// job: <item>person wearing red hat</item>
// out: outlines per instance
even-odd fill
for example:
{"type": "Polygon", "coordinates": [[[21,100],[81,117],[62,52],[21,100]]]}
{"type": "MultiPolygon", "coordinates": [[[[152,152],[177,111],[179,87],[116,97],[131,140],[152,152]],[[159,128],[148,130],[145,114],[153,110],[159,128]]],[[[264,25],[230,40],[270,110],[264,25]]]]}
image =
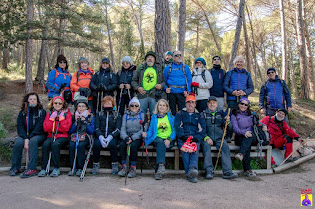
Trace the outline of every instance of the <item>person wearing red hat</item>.
{"type": "Polygon", "coordinates": [[[186,176],[189,181],[193,183],[198,183],[197,175],[198,177],[198,162],[200,142],[206,137],[206,123],[203,114],[200,114],[196,109],[196,100],[194,96],[188,95],[186,98],[185,108],[178,112],[175,117],[175,126],[176,134],[178,138],[178,146],[182,151],[182,157],[184,165],[185,171],[186,176]]]}
{"type": "Polygon", "coordinates": [[[59,176],[60,172],[59,168],[60,152],[61,147],[69,142],[69,130],[72,124],[72,117],[71,113],[67,107],[67,104],[62,97],[56,96],[50,101],[49,106],[49,111],[46,115],[43,125],[44,131],[48,133],[47,139],[44,142],[42,146],[42,162],[41,167],[42,169],[38,175],[39,177],[43,177],[47,175],[46,171],[46,167],[48,163],[49,159],[49,152],[52,151],[51,157],[53,169],[52,173],[50,175],[51,177],[55,177],[59,176]]]}

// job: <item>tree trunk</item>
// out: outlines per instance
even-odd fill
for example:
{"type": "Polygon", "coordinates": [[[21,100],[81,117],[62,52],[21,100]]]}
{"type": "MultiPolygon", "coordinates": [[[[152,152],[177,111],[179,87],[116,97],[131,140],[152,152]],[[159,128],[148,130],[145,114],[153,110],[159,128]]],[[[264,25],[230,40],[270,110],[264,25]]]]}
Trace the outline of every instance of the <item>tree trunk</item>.
{"type": "Polygon", "coordinates": [[[25,60],[26,54],[25,56],[26,50],[26,46],[23,46],[22,44],[22,49],[21,64],[21,69],[25,68],[24,67],[25,60]]]}
{"type": "Polygon", "coordinates": [[[249,51],[249,43],[250,45],[247,32],[246,22],[245,13],[244,14],[243,23],[243,27],[244,43],[245,49],[246,63],[247,71],[252,74],[253,73],[251,69],[251,61],[249,51]]]}
{"type": "Polygon", "coordinates": [[[199,22],[197,22],[196,35],[196,45],[194,53],[194,57],[199,57],[199,51],[198,53],[199,45],[199,22]]]}
{"type": "Polygon", "coordinates": [[[9,56],[9,45],[8,41],[5,41],[4,44],[3,54],[2,61],[2,68],[6,71],[8,70],[9,56]]]}
{"type": "Polygon", "coordinates": [[[177,45],[177,49],[182,52],[182,56],[184,57],[184,50],[185,42],[186,24],[186,0],[179,0],[178,20],[178,28],[177,45]]]}
{"type": "Polygon", "coordinates": [[[244,12],[245,0],[240,0],[239,6],[238,17],[235,33],[235,36],[233,45],[231,53],[229,65],[229,69],[227,70],[232,70],[233,68],[233,61],[236,56],[239,43],[241,30],[242,26],[242,21],[244,17],[244,12]]]}
{"type": "Polygon", "coordinates": [[[30,23],[33,19],[34,11],[34,4],[33,0],[27,0],[27,30],[26,49],[26,61],[25,80],[25,93],[29,93],[33,91],[32,69],[33,51],[33,40],[31,36],[32,36],[32,29],[30,25],[30,23]]]}
{"type": "Polygon", "coordinates": [[[297,42],[299,55],[300,62],[301,78],[301,89],[300,98],[303,99],[309,99],[309,89],[308,82],[307,80],[309,75],[307,70],[306,59],[305,60],[306,54],[305,46],[304,31],[304,23],[302,13],[302,9],[303,5],[302,4],[302,0],[297,0],[296,17],[296,25],[298,34],[298,38],[297,42]]]}
{"type": "Polygon", "coordinates": [[[109,43],[110,47],[111,61],[112,63],[111,64],[113,68],[114,70],[115,68],[115,63],[114,56],[113,47],[111,39],[110,29],[109,25],[108,10],[108,4],[106,0],[105,7],[105,14],[106,24],[108,36],[109,43]]]}
{"type": "Polygon", "coordinates": [[[171,19],[170,14],[169,1],[167,0],[155,0],[155,51],[158,63],[162,63],[163,61],[163,55],[166,51],[170,51],[171,49],[171,19]]]}
{"type": "Polygon", "coordinates": [[[289,58],[289,69],[290,77],[291,91],[293,94],[294,98],[298,98],[298,91],[296,81],[295,73],[295,69],[293,63],[293,55],[292,55],[293,53],[291,48],[291,44],[289,44],[289,54],[288,52],[289,58]]]}
{"type": "Polygon", "coordinates": [[[287,49],[286,42],[287,42],[286,35],[285,18],[283,4],[283,0],[279,0],[280,9],[281,25],[282,44],[282,79],[286,80],[287,82],[287,52],[286,47],[287,49]]]}
{"type": "MultiPolygon", "coordinates": [[[[305,12],[305,5],[303,8],[304,27],[304,31],[306,48],[307,66],[309,75],[308,78],[309,87],[310,93],[309,91],[310,99],[315,99],[315,71],[313,67],[313,59],[312,48],[310,40],[310,36],[308,28],[308,24],[305,12]]],[[[304,6],[305,4],[305,0],[303,0],[304,6]]]]}
{"type": "Polygon", "coordinates": [[[63,43],[63,33],[65,25],[64,8],[65,4],[66,4],[65,0],[60,0],[60,7],[61,5],[60,11],[61,15],[59,19],[59,25],[58,36],[57,49],[58,55],[63,54],[64,54],[63,43]]]}
{"type": "Polygon", "coordinates": [[[46,61],[47,57],[47,45],[48,27],[48,19],[46,16],[45,21],[45,27],[42,32],[42,41],[41,46],[39,59],[38,63],[38,67],[37,74],[35,80],[40,82],[41,84],[44,80],[45,70],[46,61]]]}

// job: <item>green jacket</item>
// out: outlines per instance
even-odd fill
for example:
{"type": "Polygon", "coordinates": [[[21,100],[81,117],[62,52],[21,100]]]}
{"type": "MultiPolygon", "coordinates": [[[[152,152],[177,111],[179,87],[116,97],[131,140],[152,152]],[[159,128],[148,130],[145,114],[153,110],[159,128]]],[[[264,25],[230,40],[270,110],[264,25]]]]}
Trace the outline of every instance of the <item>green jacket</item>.
{"type": "MultiPolygon", "coordinates": [[[[154,88],[148,91],[145,92],[148,92],[144,95],[141,95],[137,90],[139,87],[143,87],[143,77],[144,73],[147,68],[148,67],[146,63],[145,63],[141,65],[134,73],[131,84],[134,89],[136,90],[137,94],[138,99],[142,99],[148,97],[150,97],[155,98],[156,90],[156,88],[154,88]]],[[[157,84],[161,84],[161,89],[163,92],[164,86],[165,84],[163,75],[163,71],[160,64],[156,63],[153,66],[157,73],[157,84]]]]}

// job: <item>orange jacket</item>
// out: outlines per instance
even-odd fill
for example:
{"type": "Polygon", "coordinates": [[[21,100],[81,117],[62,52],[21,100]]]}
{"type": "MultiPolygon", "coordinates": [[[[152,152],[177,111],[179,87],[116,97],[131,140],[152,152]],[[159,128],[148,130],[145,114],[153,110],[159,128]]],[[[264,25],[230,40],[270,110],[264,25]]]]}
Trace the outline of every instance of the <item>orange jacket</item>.
{"type": "MultiPolygon", "coordinates": [[[[85,73],[79,70],[73,74],[72,79],[70,85],[71,91],[74,92],[78,92],[79,90],[79,88],[89,88],[90,84],[90,82],[94,74],[94,70],[90,68],[87,69],[91,72],[85,73]],[[79,76],[79,77],[76,76],[80,75],[79,76]]],[[[92,100],[93,97],[91,95],[88,99],[88,100],[92,100]]]]}

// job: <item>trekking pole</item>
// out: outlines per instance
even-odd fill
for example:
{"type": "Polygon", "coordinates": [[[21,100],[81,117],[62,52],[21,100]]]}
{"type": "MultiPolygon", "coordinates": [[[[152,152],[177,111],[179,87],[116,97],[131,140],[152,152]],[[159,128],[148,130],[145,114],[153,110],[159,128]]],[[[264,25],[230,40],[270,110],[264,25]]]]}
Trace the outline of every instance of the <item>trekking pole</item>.
{"type": "Polygon", "coordinates": [[[125,181],[125,185],[126,187],[127,179],[127,174],[129,171],[129,162],[130,152],[130,148],[131,144],[128,144],[127,147],[127,153],[126,166],[126,170],[125,181]]]}
{"type": "MultiPolygon", "coordinates": [[[[55,122],[55,121],[54,119],[53,126],[53,132],[52,134],[53,142],[55,142],[59,127],[60,123],[60,121],[58,121],[57,128],[56,127],[56,132],[54,132],[55,122]]],[[[46,174],[47,176],[49,175],[50,165],[52,152],[51,150],[49,154],[49,158],[46,168],[46,174]]],[[[57,116],[58,118],[59,114],[59,112],[57,116]]]]}
{"type": "MultiPolygon", "coordinates": [[[[101,97],[101,101],[102,101],[104,94],[104,92],[102,90],[101,97]]],[[[101,105],[101,110],[103,113],[103,105],[101,105]]]]}
{"type": "MultiPolygon", "coordinates": [[[[214,169],[215,170],[216,170],[216,166],[217,167],[220,155],[220,154],[224,140],[225,136],[228,123],[226,120],[225,124],[224,131],[222,138],[220,147],[217,158],[216,163],[214,169]]],[[[230,113],[230,107],[228,110],[228,113],[226,117],[229,117],[230,113]]]]}
{"type": "Polygon", "coordinates": [[[77,153],[79,141],[79,135],[77,130],[76,136],[76,140],[75,153],[75,157],[73,163],[72,174],[74,177],[74,172],[76,164],[77,153]]]}
{"type": "Polygon", "coordinates": [[[131,99],[130,89],[127,89],[128,94],[129,98],[130,101],[131,99]]]}
{"type": "Polygon", "coordinates": [[[98,91],[97,93],[97,106],[96,113],[100,112],[99,111],[99,97],[100,95],[98,91]]]}
{"type": "MultiPolygon", "coordinates": [[[[27,121],[26,119],[27,127],[27,138],[29,138],[29,104],[27,101],[27,121]]],[[[25,168],[26,170],[28,165],[29,159],[29,151],[30,150],[26,149],[25,155],[26,163],[25,168]]]]}
{"type": "Polygon", "coordinates": [[[122,96],[122,90],[124,89],[120,89],[120,95],[118,103],[117,111],[119,114],[121,100],[122,96]]]}
{"type": "Polygon", "coordinates": [[[89,135],[88,136],[90,142],[90,146],[85,162],[80,178],[81,183],[82,182],[85,175],[85,174],[87,167],[87,166],[89,162],[90,157],[94,143],[93,137],[89,135]]]}

